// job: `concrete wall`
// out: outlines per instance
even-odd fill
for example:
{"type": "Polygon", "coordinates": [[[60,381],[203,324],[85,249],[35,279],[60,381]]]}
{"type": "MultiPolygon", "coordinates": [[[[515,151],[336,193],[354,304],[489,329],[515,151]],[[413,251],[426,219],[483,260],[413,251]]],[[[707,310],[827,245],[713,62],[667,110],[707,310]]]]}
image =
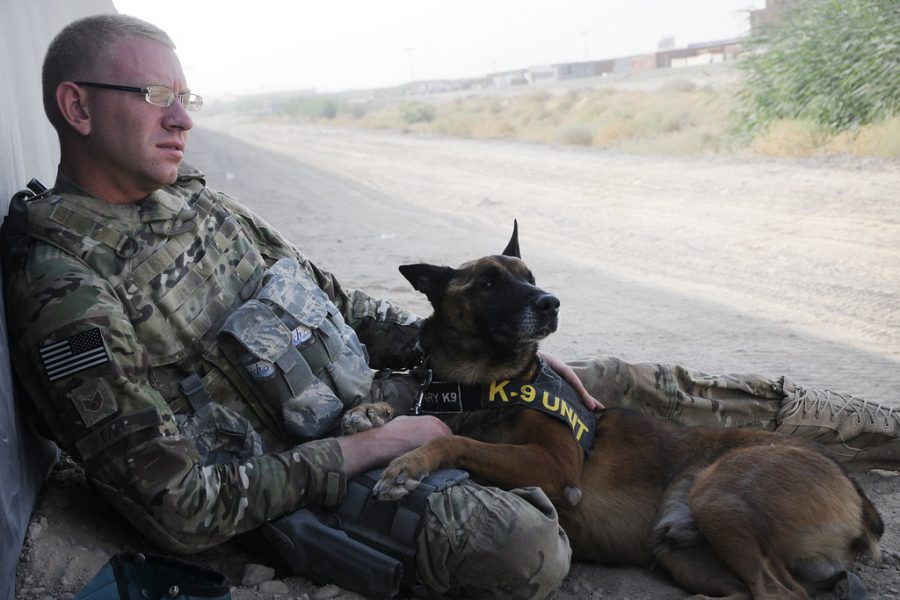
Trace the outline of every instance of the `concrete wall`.
{"type": "MultiPolygon", "coordinates": [[[[6,215],[10,196],[35,176],[49,187],[54,181],[58,156],[57,138],[43,114],[40,84],[40,71],[44,53],[54,35],[69,22],[85,15],[116,11],[111,0],[1,0],[0,5],[0,142],[0,214],[6,215]]],[[[47,472],[56,457],[55,446],[34,436],[23,422],[20,409],[14,401],[10,373],[5,319],[0,319],[0,483],[0,598],[12,600],[14,596],[15,570],[34,501],[47,472]]],[[[3,310],[0,294],[0,315],[3,310]]]]}

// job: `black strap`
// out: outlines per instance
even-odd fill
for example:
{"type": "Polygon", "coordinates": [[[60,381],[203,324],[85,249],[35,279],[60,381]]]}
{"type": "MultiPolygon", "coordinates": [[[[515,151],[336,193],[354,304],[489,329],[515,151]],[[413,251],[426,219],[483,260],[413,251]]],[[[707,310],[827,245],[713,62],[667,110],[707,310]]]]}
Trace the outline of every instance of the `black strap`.
{"type": "Polygon", "coordinates": [[[27,202],[33,199],[44,196],[50,192],[41,182],[33,178],[28,183],[25,189],[14,194],[10,201],[7,214],[0,229],[0,257],[4,274],[8,274],[12,266],[26,257],[30,238],[27,202]]]}
{"type": "Polygon", "coordinates": [[[181,391],[187,398],[192,408],[196,412],[210,403],[210,399],[203,385],[203,381],[196,373],[192,373],[179,382],[179,387],[181,391]]]}
{"type": "Polygon", "coordinates": [[[539,359],[540,368],[535,378],[529,381],[515,379],[494,381],[487,384],[474,386],[442,381],[432,381],[421,391],[415,407],[415,414],[449,414],[488,409],[509,408],[519,406],[540,411],[566,423],[586,454],[590,453],[595,437],[596,419],[584,405],[575,390],[570,386],[543,361],[539,359]]]}
{"type": "Polygon", "coordinates": [[[30,239],[27,202],[35,197],[48,191],[38,180],[32,179],[28,184],[28,189],[22,190],[14,194],[10,201],[7,214],[0,229],[0,252],[2,252],[2,265],[4,272],[8,273],[9,269],[15,263],[25,258],[28,248],[28,243],[30,239]]]}

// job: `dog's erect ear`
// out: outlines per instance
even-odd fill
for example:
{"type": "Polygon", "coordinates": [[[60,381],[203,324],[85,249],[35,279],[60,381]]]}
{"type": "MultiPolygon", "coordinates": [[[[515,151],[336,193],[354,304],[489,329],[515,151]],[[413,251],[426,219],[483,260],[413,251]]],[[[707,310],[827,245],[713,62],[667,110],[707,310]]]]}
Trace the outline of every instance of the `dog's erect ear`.
{"type": "Polygon", "coordinates": [[[505,249],[503,250],[502,255],[506,256],[510,256],[518,258],[521,258],[518,241],[517,228],[517,220],[514,220],[514,229],[510,240],[505,249]]]}
{"type": "Polygon", "coordinates": [[[425,294],[429,299],[433,303],[442,296],[455,270],[449,267],[432,265],[420,263],[419,264],[401,265],[398,269],[404,277],[411,283],[416,290],[425,294]]]}

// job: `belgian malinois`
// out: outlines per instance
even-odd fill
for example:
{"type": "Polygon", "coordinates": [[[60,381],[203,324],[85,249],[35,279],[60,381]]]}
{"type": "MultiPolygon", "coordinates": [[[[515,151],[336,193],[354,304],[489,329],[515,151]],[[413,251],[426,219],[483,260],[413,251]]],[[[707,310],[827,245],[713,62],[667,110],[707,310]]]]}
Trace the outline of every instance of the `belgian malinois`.
{"type": "MultiPolygon", "coordinates": [[[[476,410],[443,418],[456,435],[434,440],[390,462],[373,492],[385,499],[398,499],[430,472],[447,466],[467,469],[475,478],[508,488],[537,485],[554,501],[577,560],[664,567],[679,585],[692,592],[717,597],[770,599],[807,598],[807,588],[831,585],[863,554],[876,559],[883,523],[871,502],[837,464],[804,441],[759,430],[687,427],[622,408],[608,408],[591,417],[596,436],[587,460],[570,423],[519,405],[514,408],[476,410]]],[[[422,325],[421,341],[434,377],[463,383],[499,387],[498,380],[529,380],[539,371],[538,342],[557,329],[559,299],[537,287],[532,274],[519,257],[517,227],[503,255],[481,258],[454,268],[421,264],[400,266],[401,272],[417,290],[426,294],[435,311],[422,325]]]]}

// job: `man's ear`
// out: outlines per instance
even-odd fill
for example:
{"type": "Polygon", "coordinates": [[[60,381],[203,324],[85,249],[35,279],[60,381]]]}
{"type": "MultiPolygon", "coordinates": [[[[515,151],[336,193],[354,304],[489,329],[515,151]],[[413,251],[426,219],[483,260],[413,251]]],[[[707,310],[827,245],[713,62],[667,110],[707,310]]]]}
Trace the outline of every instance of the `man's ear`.
{"type": "Polygon", "coordinates": [[[400,265],[399,269],[401,273],[413,286],[416,290],[425,294],[433,305],[443,296],[447,286],[455,271],[450,267],[425,264],[400,265]]]}
{"type": "Polygon", "coordinates": [[[63,118],[73,130],[83,136],[88,135],[91,131],[91,118],[89,109],[87,105],[87,94],[84,89],[70,81],[64,81],[57,86],[56,93],[56,101],[63,118]]]}

